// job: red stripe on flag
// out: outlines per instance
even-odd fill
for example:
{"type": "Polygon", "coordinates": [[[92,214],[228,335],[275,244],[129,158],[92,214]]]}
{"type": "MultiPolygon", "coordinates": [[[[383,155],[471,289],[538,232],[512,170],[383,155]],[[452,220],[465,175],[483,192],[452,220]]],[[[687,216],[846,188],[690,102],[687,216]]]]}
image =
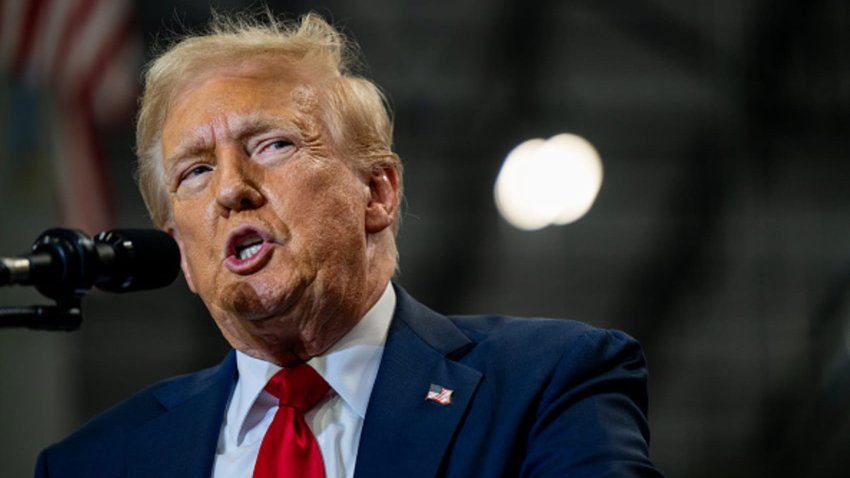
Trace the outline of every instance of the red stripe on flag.
{"type": "Polygon", "coordinates": [[[59,76],[64,72],[69,52],[75,38],[84,27],[89,18],[94,11],[97,0],[81,0],[65,22],[60,38],[59,45],[52,66],[50,77],[55,80],[60,82],[68,80],[59,76]]]}
{"type": "Polygon", "coordinates": [[[78,98],[87,105],[93,103],[94,93],[99,81],[111,62],[116,60],[117,55],[122,51],[126,43],[131,37],[131,32],[133,32],[131,17],[128,15],[123,21],[116,26],[108,37],[104,36],[104,40],[96,58],[86,73],[84,73],[83,78],[79,85],[78,98]]]}
{"type": "Polygon", "coordinates": [[[64,150],[63,162],[65,167],[64,182],[61,187],[60,202],[61,221],[65,227],[79,228],[88,233],[94,234],[112,226],[112,212],[111,191],[106,178],[106,166],[102,160],[103,156],[99,149],[92,115],[85,106],[78,109],[62,108],[59,126],[60,130],[60,149],[64,150]]]}
{"type": "Polygon", "coordinates": [[[21,72],[31,53],[37,32],[37,25],[42,13],[45,0],[29,0],[27,7],[23,25],[21,29],[21,36],[19,39],[12,64],[12,70],[17,73],[21,72]]]}
{"type": "MultiPolygon", "coordinates": [[[[4,23],[3,24],[4,18],[4,13],[6,9],[6,5],[4,5],[4,0],[0,0],[0,25],[1,27],[4,23]]],[[[2,67],[2,52],[0,52],[0,67],[2,67]]]]}
{"type": "Polygon", "coordinates": [[[90,153],[86,158],[85,171],[88,175],[91,197],[77,207],[82,211],[91,211],[93,216],[87,219],[87,225],[92,234],[113,227],[113,191],[108,176],[108,166],[98,138],[92,106],[88,104],[84,110],[84,117],[85,139],[89,144],[90,153]]]}

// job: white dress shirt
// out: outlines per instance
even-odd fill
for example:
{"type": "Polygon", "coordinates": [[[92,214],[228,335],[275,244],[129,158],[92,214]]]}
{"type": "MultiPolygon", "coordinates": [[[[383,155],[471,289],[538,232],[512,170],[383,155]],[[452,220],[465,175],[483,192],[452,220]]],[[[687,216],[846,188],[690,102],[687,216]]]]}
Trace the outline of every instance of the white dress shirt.
{"type": "MultiPolygon", "coordinates": [[[[379,367],[389,326],[395,307],[396,298],[392,285],[388,284],[382,296],[353,329],[334,344],[326,353],[306,362],[321,375],[331,388],[329,395],[304,416],[316,438],[323,457],[327,478],[353,477],[361,431],[368,403],[379,367]]],[[[213,478],[251,477],[262,440],[278,408],[276,398],[264,390],[265,385],[281,367],[249,356],[237,351],[236,358],[239,377],[228,405],[218,441],[212,474],[213,478]]]]}

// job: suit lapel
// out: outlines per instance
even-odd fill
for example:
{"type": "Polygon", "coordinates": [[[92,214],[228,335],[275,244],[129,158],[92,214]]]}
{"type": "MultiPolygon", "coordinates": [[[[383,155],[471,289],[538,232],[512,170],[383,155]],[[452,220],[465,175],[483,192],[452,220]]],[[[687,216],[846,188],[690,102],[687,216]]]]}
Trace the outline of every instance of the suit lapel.
{"type": "Polygon", "coordinates": [[[208,478],[211,474],[214,455],[226,405],[235,382],[236,375],[235,356],[232,350],[223,363],[206,375],[192,378],[192,383],[171,383],[153,393],[166,410],[162,415],[147,423],[135,432],[129,443],[128,456],[129,477],[156,477],[208,478]]]}
{"type": "Polygon", "coordinates": [[[473,346],[472,342],[446,318],[417,303],[397,286],[397,308],[388,336],[379,371],[366,414],[357,457],[355,477],[388,476],[401,476],[412,478],[436,476],[448,447],[482,376],[480,372],[451,359],[473,346]],[[451,403],[444,405],[425,398],[432,384],[452,390],[451,403]]]}

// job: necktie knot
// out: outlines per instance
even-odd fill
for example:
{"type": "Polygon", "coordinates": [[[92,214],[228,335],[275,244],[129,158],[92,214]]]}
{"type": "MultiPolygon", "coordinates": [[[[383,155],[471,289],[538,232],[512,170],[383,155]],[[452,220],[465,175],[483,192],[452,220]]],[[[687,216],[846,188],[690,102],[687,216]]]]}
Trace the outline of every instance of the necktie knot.
{"type": "Polygon", "coordinates": [[[265,387],[267,391],[278,398],[279,406],[260,446],[252,478],[272,478],[287,477],[310,478],[325,478],[324,465],[320,449],[314,435],[307,424],[304,414],[318,403],[328,392],[329,386],[314,369],[304,363],[278,371],[265,387]]]}
{"type": "Polygon", "coordinates": [[[274,375],[265,388],[268,392],[278,398],[280,406],[288,406],[294,408],[303,414],[313,408],[327,393],[330,387],[324,380],[313,368],[306,364],[301,364],[283,369],[274,375]]]}

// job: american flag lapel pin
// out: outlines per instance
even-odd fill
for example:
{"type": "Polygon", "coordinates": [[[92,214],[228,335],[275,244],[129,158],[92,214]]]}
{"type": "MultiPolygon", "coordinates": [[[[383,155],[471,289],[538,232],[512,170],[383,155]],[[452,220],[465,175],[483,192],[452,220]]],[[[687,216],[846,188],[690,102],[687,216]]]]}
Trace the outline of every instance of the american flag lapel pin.
{"type": "Polygon", "coordinates": [[[454,391],[439,385],[434,384],[430,384],[429,390],[426,396],[426,400],[430,400],[442,405],[449,405],[451,402],[451,398],[454,391]]]}

